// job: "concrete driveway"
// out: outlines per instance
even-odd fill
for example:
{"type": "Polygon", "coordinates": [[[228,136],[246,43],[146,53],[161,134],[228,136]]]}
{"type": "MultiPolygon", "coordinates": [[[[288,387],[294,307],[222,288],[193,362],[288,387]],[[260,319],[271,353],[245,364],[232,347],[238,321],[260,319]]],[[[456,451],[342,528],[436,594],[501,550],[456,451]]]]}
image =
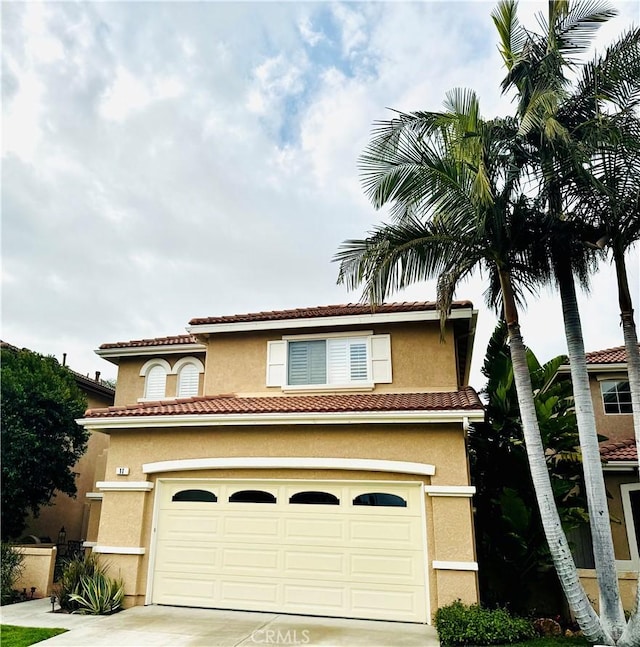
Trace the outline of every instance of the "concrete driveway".
{"type": "Polygon", "coordinates": [[[248,647],[279,645],[299,645],[333,647],[438,647],[439,643],[435,629],[430,626],[405,623],[325,618],[276,614],[160,606],[135,607],[110,616],[83,616],[52,613],[49,599],[42,599],[1,607],[0,614],[2,623],[22,626],[57,627],[70,629],[66,633],[38,643],[38,646],[79,647],[248,647]]]}

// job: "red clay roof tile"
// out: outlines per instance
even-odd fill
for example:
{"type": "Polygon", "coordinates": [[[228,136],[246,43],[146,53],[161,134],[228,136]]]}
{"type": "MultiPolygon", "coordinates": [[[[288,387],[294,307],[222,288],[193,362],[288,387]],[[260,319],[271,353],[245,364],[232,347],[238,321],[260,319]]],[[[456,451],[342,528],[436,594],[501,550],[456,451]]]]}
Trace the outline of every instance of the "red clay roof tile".
{"type": "Polygon", "coordinates": [[[619,363],[626,363],[626,351],[624,346],[619,346],[617,347],[585,353],[587,364],[596,364],[619,363]]]}
{"type": "Polygon", "coordinates": [[[603,459],[608,462],[623,461],[634,461],[638,460],[638,457],[635,439],[631,438],[626,440],[608,443],[607,441],[600,446],[600,453],[603,459]]]}
{"type": "MultiPolygon", "coordinates": [[[[423,311],[431,311],[436,310],[436,302],[399,302],[393,303],[380,304],[374,307],[367,304],[345,304],[321,306],[275,311],[270,311],[222,316],[205,317],[191,319],[190,325],[196,325],[268,321],[343,316],[365,314],[423,311]]],[[[469,301],[457,301],[452,303],[452,309],[467,308],[472,308],[473,304],[469,301]]]]}
{"type": "Polygon", "coordinates": [[[446,392],[384,394],[348,394],[298,395],[251,397],[240,397],[233,395],[208,396],[157,402],[149,402],[132,405],[88,410],[85,415],[88,418],[115,418],[135,416],[202,415],[292,413],[301,413],[402,411],[478,410],[484,408],[475,391],[470,386],[458,391],[446,392]]]}
{"type": "Polygon", "coordinates": [[[183,335],[180,335],[129,341],[122,342],[106,343],[103,344],[98,348],[103,349],[110,349],[136,347],[147,347],[169,345],[192,344],[198,343],[198,340],[192,335],[187,334],[183,335]]]}

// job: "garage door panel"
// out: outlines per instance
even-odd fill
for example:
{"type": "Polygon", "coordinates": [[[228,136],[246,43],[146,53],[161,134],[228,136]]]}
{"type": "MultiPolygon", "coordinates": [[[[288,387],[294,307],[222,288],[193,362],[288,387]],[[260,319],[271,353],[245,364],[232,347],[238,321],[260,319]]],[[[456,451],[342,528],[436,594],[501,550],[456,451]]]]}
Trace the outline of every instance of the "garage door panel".
{"type": "Polygon", "coordinates": [[[406,587],[393,589],[377,590],[372,588],[358,587],[351,587],[351,603],[352,611],[362,617],[382,618],[392,613],[396,619],[410,620],[416,616],[424,606],[424,597],[421,592],[406,587]]]}
{"type": "Polygon", "coordinates": [[[342,545],[347,537],[347,523],[346,519],[338,518],[331,519],[314,517],[312,513],[307,513],[296,518],[289,518],[285,519],[284,533],[287,543],[306,543],[319,544],[327,542],[338,542],[342,545]]]}
{"type": "Polygon", "coordinates": [[[158,549],[156,553],[156,559],[158,564],[162,564],[162,570],[181,572],[194,570],[203,570],[220,569],[220,558],[221,548],[210,545],[202,546],[194,545],[176,544],[163,542],[158,544],[158,549]]]}
{"type": "Polygon", "coordinates": [[[347,558],[343,550],[338,549],[318,551],[317,549],[289,549],[284,556],[284,578],[310,578],[344,580],[348,577],[347,558]]]}
{"type": "Polygon", "coordinates": [[[151,602],[164,604],[422,622],[427,622],[423,514],[424,496],[420,485],[326,483],[322,482],[216,482],[186,478],[183,484],[173,486],[173,490],[190,489],[215,490],[219,495],[218,502],[209,504],[176,502],[160,486],[159,499],[164,502],[159,511],[154,557],[155,563],[151,602]],[[354,506],[351,501],[361,492],[393,494],[407,501],[407,508],[378,505],[354,506]],[[278,504],[228,502],[229,494],[241,490],[263,490],[274,493],[278,504]],[[289,503],[290,496],[301,492],[326,492],[340,499],[339,505],[289,503]]]}
{"type": "Polygon", "coordinates": [[[340,615],[347,605],[348,592],[341,586],[318,584],[312,584],[308,582],[291,582],[283,585],[283,603],[293,612],[317,615],[340,615]]]}
{"type": "Polygon", "coordinates": [[[424,585],[424,575],[422,554],[418,552],[406,555],[405,554],[391,555],[387,552],[366,554],[360,553],[352,554],[350,558],[350,576],[352,580],[361,581],[372,581],[380,583],[409,583],[417,585],[424,585]]]}
{"type": "Polygon", "coordinates": [[[217,535],[221,531],[219,518],[207,510],[198,512],[194,511],[176,511],[170,510],[163,517],[163,523],[160,528],[160,537],[170,539],[179,539],[183,541],[200,541],[203,537],[207,539],[217,535]]]}
{"type": "Polygon", "coordinates": [[[280,519],[276,516],[251,515],[243,516],[234,515],[224,517],[223,524],[224,537],[226,541],[252,541],[256,538],[259,538],[261,542],[271,539],[277,541],[281,531],[280,527],[281,523],[280,519]]]}
{"type": "Polygon", "coordinates": [[[276,576],[281,569],[279,564],[281,551],[277,549],[268,549],[258,546],[243,548],[226,548],[222,549],[222,566],[223,572],[238,574],[254,575],[256,574],[276,576]]]}
{"type": "Polygon", "coordinates": [[[244,608],[272,610],[278,608],[278,591],[279,587],[277,582],[263,582],[257,581],[253,578],[239,579],[226,578],[221,581],[221,599],[224,600],[226,607],[236,605],[240,608],[244,608]]]}

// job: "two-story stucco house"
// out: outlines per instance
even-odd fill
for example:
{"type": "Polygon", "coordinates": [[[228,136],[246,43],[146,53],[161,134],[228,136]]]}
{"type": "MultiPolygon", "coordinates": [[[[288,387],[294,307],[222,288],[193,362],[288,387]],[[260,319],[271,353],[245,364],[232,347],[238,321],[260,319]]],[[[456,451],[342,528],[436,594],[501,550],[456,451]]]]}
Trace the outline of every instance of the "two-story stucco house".
{"type": "Polygon", "coordinates": [[[455,302],[441,337],[439,315],[433,303],[396,303],[377,306],[343,305],[192,319],[185,335],[101,345],[96,353],[119,366],[115,407],[89,410],[81,424],[111,437],[105,475],[92,492],[96,533],[88,543],[95,552],[107,555],[112,571],[124,578],[128,604],[161,604],[408,621],[429,623],[437,608],[458,598],[470,603],[478,600],[472,505],[465,439],[468,423],[484,419],[482,404],[468,382],[476,315],[470,302],[455,302]]]}
{"type": "MultiPolygon", "coordinates": [[[[635,588],[640,568],[640,483],[638,477],[638,457],[634,432],[625,348],[622,346],[586,353],[592,400],[598,433],[607,439],[600,446],[605,483],[609,497],[609,507],[617,569],[624,608],[630,611],[635,603],[635,588]]],[[[598,600],[596,577],[589,545],[591,538],[585,535],[580,543],[584,549],[577,556],[577,564],[584,567],[580,572],[582,581],[592,599],[598,600]]],[[[568,376],[571,367],[563,364],[558,371],[560,377],[568,376]]]]}

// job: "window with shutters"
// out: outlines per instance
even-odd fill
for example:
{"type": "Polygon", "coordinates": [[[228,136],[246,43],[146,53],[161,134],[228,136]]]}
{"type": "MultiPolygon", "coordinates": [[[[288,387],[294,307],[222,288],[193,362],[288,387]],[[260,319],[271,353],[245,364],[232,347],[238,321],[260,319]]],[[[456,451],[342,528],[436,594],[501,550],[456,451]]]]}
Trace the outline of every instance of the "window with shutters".
{"type": "Polygon", "coordinates": [[[143,400],[158,400],[166,398],[166,383],[167,375],[170,370],[170,365],[164,360],[159,359],[155,360],[151,360],[142,367],[140,374],[145,378],[143,400]]]}
{"type": "Polygon", "coordinates": [[[278,386],[284,388],[355,388],[359,387],[370,388],[377,383],[391,383],[391,351],[390,334],[374,335],[369,332],[352,336],[337,334],[324,336],[314,335],[289,338],[285,337],[280,341],[269,341],[267,345],[267,386],[278,386]]]}
{"type": "Polygon", "coordinates": [[[323,340],[288,341],[288,385],[345,385],[355,383],[365,383],[370,381],[369,373],[368,344],[366,338],[332,338],[323,340]]]}
{"type": "Polygon", "coordinates": [[[183,398],[197,396],[199,391],[199,374],[198,367],[192,363],[186,363],[178,370],[178,375],[177,396],[183,398]]]}

